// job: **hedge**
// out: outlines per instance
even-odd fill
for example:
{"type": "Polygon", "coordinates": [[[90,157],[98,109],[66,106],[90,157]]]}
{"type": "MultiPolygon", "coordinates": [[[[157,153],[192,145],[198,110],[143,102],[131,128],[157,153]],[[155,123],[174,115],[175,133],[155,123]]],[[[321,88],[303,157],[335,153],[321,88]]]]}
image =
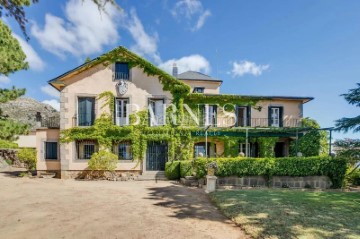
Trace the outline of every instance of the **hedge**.
{"type": "Polygon", "coordinates": [[[0,149],[13,149],[18,148],[18,144],[14,142],[5,140],[1,140],[0,138],[0,149]]]}
{"type": "Polygon", "coordinates": [[[173,180],[179,179],[180,177],[180,161],[170,161],[165,164],[165,175],[168,179],[173,180]]]}
{"type": "Polygon", "coordinates": [[[206,176],[206,164],[213,161],[216,161],[219,167],[215,174],[220,177],[235,176],[241,177],[246,176],[263,176],[269,180],[273,176],[327,176],[331,179],[334,188],[340,188],[345,177],[347,165],[346,160],[341,158],[321,157],[287,157],[283,158],[208,158],[198,158],[193,161],[172,161],[180,163],[180,177],[191,175],[195,172],[197,177],[201,178],[206,176]]]}

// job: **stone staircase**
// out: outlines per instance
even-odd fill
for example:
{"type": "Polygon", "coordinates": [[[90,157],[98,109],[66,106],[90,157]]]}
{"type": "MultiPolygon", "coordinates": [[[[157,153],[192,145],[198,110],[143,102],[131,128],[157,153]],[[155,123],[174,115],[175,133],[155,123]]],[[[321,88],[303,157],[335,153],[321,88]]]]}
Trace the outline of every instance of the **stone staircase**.
{"type": "Polygon", "coordinates": [[[137,180],[142,181],[155,180],[159,180],[164,181],[168,180],[165,176],[165,172],[163,171],[145,171],[147,172],[143,172],[143,174],[138,176],[137,179],[137,180]]]}

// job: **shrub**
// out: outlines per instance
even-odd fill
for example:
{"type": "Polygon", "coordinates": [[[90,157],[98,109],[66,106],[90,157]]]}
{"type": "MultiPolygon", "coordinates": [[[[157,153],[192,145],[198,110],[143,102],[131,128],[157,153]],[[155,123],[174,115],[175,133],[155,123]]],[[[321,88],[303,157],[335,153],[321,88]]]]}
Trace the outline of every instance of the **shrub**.
{"type": "Polygon", "coordinates": [[[32,148],[23,148],[18,151],[17,156],[20,162],[22,162],[27,169],[28,170],[35,170],[36,168],[36,161],[37,163],[36,154],[36,150],[32,148]]]}
{"type": "Polygon", "coordinates": [[[170,161],[165,164],[165,176],[170,180],[175,180],[180,179],[180,161],[170,161]]]}
{"type": "Polygon", "coordinates": [[[350,169],[350,171],[352,171],[347,177],[348,180],[350,184],[356,186],[360,186],[360,170],[359,168],[353,171],[353,169],[350,169]]]}
{"type": "Polygon", "coordinates": [[[112,153],[105,150],[100,150],[92,155],[90,160],[88,162],[88,168],[92,171],[92,175],[91,176],[96,178],[103,177],[105,176],[105,172],[111,172],[115,171],[118,161],[118,156],[112,153]]]}
{"type": "Polygon", "coordinates": [[[193,162],[194,161],[188,160],[180,161],[180,177],[183,178],[186,176],[192,176],[195,168],[194,169],[193,162]]]}
{"type": "Polygon", "coordinates": [[[345,177],[346,171],[346,160],[341,158],[321,157],[303,157],[273,158],[242,158],[197,158],[193,164],[192,161],[180,161],[180,171],[181,177],[186,176],[186,172],[196,172],[196,176],[199,178],[205,177],[207,172],[206,167],[207,163],[214,161],[218,164],[218,169],[215,174],[220,177],[235,176],[241,177],[246,176],[262,176],[269,180],[273,176],[327,176],[331,179],[334,188],[340,188],[345,177]]]}
{"type": "Polygon", "coordinates": [[[0,148],[7,149],[13,149],[18,148],[18,144],[11,141],[3,140],[0,139],[0,148]]]}

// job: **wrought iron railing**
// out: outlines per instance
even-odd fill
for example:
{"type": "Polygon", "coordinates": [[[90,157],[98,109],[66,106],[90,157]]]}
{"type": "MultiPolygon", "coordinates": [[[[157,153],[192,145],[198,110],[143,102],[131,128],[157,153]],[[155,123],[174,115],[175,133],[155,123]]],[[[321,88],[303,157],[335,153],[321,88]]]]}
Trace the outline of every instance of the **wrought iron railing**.
{"type": "Polygon", "coordinates": [[[114,80],[129,80],[130,78],[128,73],[118,72],[114,72],[113,75],[114,80]]]}

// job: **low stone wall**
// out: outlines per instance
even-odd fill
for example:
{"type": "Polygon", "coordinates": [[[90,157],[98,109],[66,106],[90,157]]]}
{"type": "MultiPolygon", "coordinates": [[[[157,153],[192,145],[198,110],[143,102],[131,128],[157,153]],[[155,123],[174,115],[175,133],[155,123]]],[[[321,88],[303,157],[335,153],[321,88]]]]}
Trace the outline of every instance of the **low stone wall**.
{"type": "MultiPolygon", "coordinates": [[[[85,170],[77,170],[65,171],[61,172],[60,170],[56,171],[52,170],[37,170],[37,176],[39,176],[39,177],[43,174],[50,173],[54,173],[57,175],[54,177],[58,178],[69,179],[84,179],[86,174],[87,173],[91,171],[85,170]]],[[[132,172],[124,171],[115,171],[115,173],[116,177],[123,178],[128,178],[133,179],[139,175],[139,171],[130,171],[132,172]]]]}
{"type": "Polygon", "coordinates": [[[315,176],[297,177],[279,176],[275,176],[271,178],[269,185],[267,184],[267,180],[261,176],[247,176],[245,177],[222,177],[224,178],[219,177],[217,180],[217,186],[220,187],[226,186],[243,187],[263,187],[268,186],[276,188],[308,188],[325,189],[330,188],[332,184],[330,179],[326,176],[315,176]]]}
{"type": "Polygon", "coordinates": [[[12,166],[19,167],[23,167],[23,164],[19,161],[17,157],[17,153],[18,149],[0,149],[0,159],[10,162],[11,162],[12,166]]]}

